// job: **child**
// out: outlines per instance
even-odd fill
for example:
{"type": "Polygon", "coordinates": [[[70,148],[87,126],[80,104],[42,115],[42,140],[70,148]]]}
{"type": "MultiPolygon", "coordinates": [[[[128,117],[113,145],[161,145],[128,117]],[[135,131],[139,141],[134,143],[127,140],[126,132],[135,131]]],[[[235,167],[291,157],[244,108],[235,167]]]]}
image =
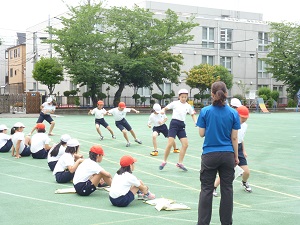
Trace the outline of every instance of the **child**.
{"type": "Polygon", "coordinates": [[[65,153],[65,150],[67,146],[67,141],[71,139],[70,135],[66,134],[65,134],[61,136],[60,143],[52,147],[49,151],[47,159],[48,161],[48,165],[51,171],[53,171],[57,162],[61,156],[65,153]]]}
{"type": "MultiPolygon", "coordinates": [[[[238,164],[244,171],[242,175],[242,187],[243,185],[245,191],[250,193],[253,191],[252,190],[247,181],[250,175],[250,171],[247,162],[246,157],[247,159],[247,154],[244,145],[244,139],[246,131],[248,126],[246,122],[249,117],[249,111],[247,107],[245,106],[241,106],[235,109],[239,112],[238,113],[240,118],[241,129],[238,130],[238,152],[239,164],[238,164]]],[[[218,196],[217,189],[220,183],[220,179],[221,178],[217,177],[214,184],[214,190],[213,194],[216,198],[218,196]]]]}
{"type": "Polygon", "coordinates": [[[143,197],[145,199],[155,199],[155,195],[151,193],[148,189],[148,187],[144,185],[142,181],[138,180],[132,173],[134,169],[134,164],[137,160],[131,156],[125,155],[120,159],[120,163],[121,167],[117,172],[113,178],[110,191],[109,196],[111,202],[114,206],[123,207],[127,206],[134,200],[134,196],[138,193],[139,197],[143,197]]]}
{"type": "Polygon", "coordinates": [[[188,141],[187,136],[185,130],[185,124],[186,114],[189,113],[192,117],[195,124],[196,120],[195,112],[191,105],[187,103],[188,93],[187,89],[182,89],[178,91],[179,101],[174,101],[167,105],[161,112],[163,115],[168,109],[173,109],[172,118],[169,128],[168,138],[168,142],[165,150],[164,159],[163,163],[159,167],[160,171],[164,168],[167,163],[167,159],[170,153],[171,148],[175,141],[175,137],[178,137],[182,145],[179,155],[179,160],[176,166],[182,170],[187,171],[187,170],[182,163],[188,146],[188,141]]]}
{"type": "MultiPolygon", "coordinates": [[[[46,101],[40,107],[41,110],[40,115],[36,123],[42,123],[45,119],[50,125],[50,127],[48,135],[51,136],[55,135],[52,132],[53,129],[55,125],[55,123],[50,114],[53,114],[55,111],[56,107],[53,103],[53,99],[50,97],[48,97],[46,101]]],[[[28,135],[30,136],[36,129],[36,127],[34,127],[30,133],[28,135]]]]}
{"type": "MultiPolygon", "coordinates": [[[[151,124],[153,124],[152,142],[153,142],[154,151],[151,152],[150,155],[155,156],[159,155],[158,154],[157,147],[157,136],[159,136],[161,132],[164,136],[164,137],[168,137],[168,129],[165,123],[167,120],[167,116],[164,114],[160,114],[161,110],[161,106],[159,104],[155,103],[153,106],[153,111],[149,117],[148,122],[148,127],[151,128],[151,124]]],[[[176,144],[174,140],[173,148],[174,148],[173,152],[175,153],[179,153],[180,152],[179,149],[176,148],[176,144]]]]}
{"type": "Polygon", "coordinates": [[[7,129],[9,129],[5,126],[7,125],[2,124],[1,126],[0,124],[0,152],[9,152],[13,144],[11,138],[11,136],[9,135],[7,135],[7,129]]]}
{"type": "Polygon", "coordinates": [[[107,113],[107,112],[103,107],[104,104],[103,101],[98,101],[97,103],[97,107],[92,110],[91,109],[88,113],[88,115],[93,114],[91,115],[95,115],[95,123],[96,129],[98,133],[100,136],[100,140],[103,140],[104,136],[103,138],[101,131],[100,130],[100,125],[104,126],[107,130],[108,129],[111,134],[113,139],[117,139],[116,138],[112,130],[105,120],[104,119],[104,115],[108,114],[107,113]]]}
{"type": "Polygon", "coordinates": [[[73,180],[74,187],[75,189],[77,194],[83,196],[87,196],[94,192],[95,191],[97,186],[99,185],[101,180],[104,180],[106,184],[110,186],[112,181],[112,179],[110,173],[104,170],[98,163],[101,163],[102,160],[104,155],[104,152],[101,146],[97,145],[95,145],[90,148],[89,157],[89,158],[84,160],[78,167],[75,173],[73,180]]]}
{"type": "Polygon", "coordinates": [[[139,111],[138,111],[133,108],[126,108],[126,106],[124,102],[121,102],[117,105],[119,106],[108,111],[108,114],[110,114],[114,116],[116,126],[119,128],[127,142],[126,147],[129,147],[130,145],[129,139],[128,138],[127,131],[129,131],[133,137],[136,143],[141,144],[143,143],[138,139],[137,139],[135,134],[132,128],[129,124],[125,118],[128,111],[129,112],[134,111],[135,113],[139,113],[139,111]]]}
{"type": "Polygon", "coordinates": [[[23,131],[25,127],[21,122],[16,122],[11,130],[12,139],[13,145],[12,156],[15,156],[15,158],[21,158],[21,156],[30,156],[31,153],[30,148],[31,141],[29,136],[26,136],[25,138],[25,133],[24,135],[23,131]]]}
{"type": "Polygon", "coordinates": [[[49,151],[51,147],[49,144],[51,139],[49,138],[47,134],[45,134],[46,130],[45,129],[45,125],[42,123],[37,123],[36,126],[37,133],[32,136],[31,141],[31,154],[33,158],[38,159],[43,159],[47,158],[48,152],[49,151]]]}
{"type": "Polygon", "coordinates": [[[65,183],[69,182],[73,179],[75,171],[79,165],[83,160],[84,159],[75,157],[75,155],[79,150],[79,144],[78,140],[74,139],[70,139],[67,143],[67,147],[64,154],[60,157],[53,171],[53,175],[55,175],[56,181],[59,183],[65,183]]]}

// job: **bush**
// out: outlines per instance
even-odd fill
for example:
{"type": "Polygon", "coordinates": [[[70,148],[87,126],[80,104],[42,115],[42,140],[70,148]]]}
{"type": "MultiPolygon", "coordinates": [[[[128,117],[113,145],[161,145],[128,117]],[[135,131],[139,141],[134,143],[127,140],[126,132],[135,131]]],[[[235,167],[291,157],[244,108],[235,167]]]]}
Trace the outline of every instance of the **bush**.
{"type": "Polygon", "coordinates": [[[246,103],[246,99],[240,94],[237,94],[232,97],[235,98],[236,98],[240,100],[243,105],[246,103]]]}
{"type": "Polygon", "coordinates": [[[296,107],[297,105],[296,101],[292,99],[289,99],[288,102],[287,106],[290,107],[296,107]]]}
{"type": "Polygon", "coordinates": [[[70,91],[65,91],[63,92],[64,96],[68,97],[69,95],[70,97],[70,91]]]}
{"type": "Polygon", "coordinates": [[[265,101],[271,98],[271,92],[270,88],[267,87],[263,87],[258,90],[258,96],[265,99],[263,100],[265,101]],[[261,97],[264,95],[266,97],[261,97]]]}
{"type": "Polygon", "coordinates": [[[107,95],[105,93],[99,92],[97,95],[98,99],[104,100],[103,99],[107,98],[107,95]]]}
{"type": "Polygon", "coordinates": [[[277,102],[279,98],[280,93],[277,91],[272,91],[270,95],[272,99],[276,101],[277,102]]]}
{"type": "Polygon", "coordinates": [[[157,93],[153,93],[155,94],[152,94],[152,97],[158,100],[162,100],[163,98],[163,96],[157,93]]]}

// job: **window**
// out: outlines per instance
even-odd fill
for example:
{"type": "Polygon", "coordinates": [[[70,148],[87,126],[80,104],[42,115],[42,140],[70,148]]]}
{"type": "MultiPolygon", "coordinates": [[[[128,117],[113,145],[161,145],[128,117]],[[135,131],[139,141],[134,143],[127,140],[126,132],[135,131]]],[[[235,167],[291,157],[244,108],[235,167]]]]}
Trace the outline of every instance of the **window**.
{"type": "Polygon", "coordinates": [[[10,77],[13,77],[13,68],[10,68],[10,77]]]}
{"type": "Polygon", "coordinates": [[[214,56],[203,55],[202,58],[202,64],[205,64],[214,65],[214,56]]]}
{"type": "Polygon", "coordinates": [[[223,49],[232,49],[232,29],[221,29],[220,34],[220,48],[223,49]]]}
{"type": "Polygon", "coordinates": [[[268,33],[263,32],[259,32],[258,35],[258,51],[262,51],[264,52],[268,51],[268,46],[269,40],[268,33]]]}
{"type": "Polygon", "coordinates": [[[269,75],[266,70],[267,66],[267,64],[263,61],[260,59],[258,59],[258,78],[269,78],[269,75]]]}
{"type": "Polygon", "coordinates": [[[214,48],[214,28],[207,27],[203,27],[202,30],[202,47],[205,48],[214,48]]]}
{"type": "Polygon", "coordinates": [[[10,59],[14,58],[13,57],[13,50],[11,50],[10,53],[10,59]]]}
{"type": "Polygon", "coordinates": [[[142,87],[144,88],[139,88],[137,92],[141,97],[150,97],[151,93],[150,88],[146,87],[142,87]]]}
{"type": "Polygon", "coordinates": [[[229,72],[231,72],[232,67],[231,63],[232,65],[231,61],[232,63],[232,59],[233,58],[229,57],[223,56],[225,57],[220,57],[220,65],[221,65],[227,69],[228,69],[229,72]]]}
{"type": "Polygon", "coordinates": [[[14,58],[17,58],[17,49],[14,49],[14,58]]]}
{"type": "Polygon", "coordinates": [[[269,85],[258,85],[258,89],[262,88],[266,88],[264,87],[269,88],[269,85]]]}
{"type": "Polygon", "coordinates": [[[17,56],[20,57],[20,48],[18,48],[17,51],[17,56]]]}
{"type": "Polygon", "coordinates": [[[278,91],[279,92],[279,96],[283,96],[283,86],[281,85],[274,85],[273,87],[273,91],[278,91]]]}
{"type": "Polygon", "coordinates": [[[38,91],[37,89],[37,85],[36,82],[33,82],[33,90],[38,91]]]}

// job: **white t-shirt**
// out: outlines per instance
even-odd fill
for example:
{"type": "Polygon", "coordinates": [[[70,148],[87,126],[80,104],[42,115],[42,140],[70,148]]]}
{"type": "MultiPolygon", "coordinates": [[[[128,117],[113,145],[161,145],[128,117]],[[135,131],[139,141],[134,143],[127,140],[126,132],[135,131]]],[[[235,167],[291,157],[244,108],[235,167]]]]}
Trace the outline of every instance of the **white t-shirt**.
{"type": "Polygon", "coordinates": [[[53,175],[54,175],[58,172],[61,172],[66,171],[64,170],[68,168],[68,166],[73,166],[75,162],[74,159],[74,158],[71,153],[64,153],[59,159],[53,171],[53,175]]]}
{"type": "Polygon", "coordinates": [[[158,122],[162,122],[168,117],[164,114],[162,114],[158,113],[160,114],[151,113],[151,115],[149,117],[148,121],[148,125],[154,124],[152,125],[155,127],[163,125],[158,122]]]}
{"type": "Polygon", "coordinates": [[[178,101],[174,101],[167,105],[166,108],[171,109],[173,110],[172,117],[172,119],[176,119],[184,122],[186,118],[186,114],[189,113],[191,115],[193,115],[195,113],[191,105],[186,102],[185,103],[181,103],[180,100],[176,100],[178,101]]]}
{"type": "Polygon", "coordinates": [[[108,111],[111,115],[112,114],[116,122],[117,121],[121,121],[124,117],[125,119],[126,114],[131,111],[131,108],[124,108],[124,110],[122,111],[119,110],[117,106],[116,108],[114,108],[108,111]]]}
{"type": "Polygon", "coordinates": [[[105,116],[103,115],[107,112],[103,107],[102,109],[94,108],[91,112],[92,115],[95,115],[95,119],[101,119],[105,116]]]}
{"type": "Polygon", "coordinates": [[[48,163],[50,162],[57,161],[58,161],[61,156],[65,153],[66,146],[61,145],[59,149],[59,151],[57,155],[58,156],[51,156],[50,154],[52,150],[53,150],[55,146],[52,147],[49,151],[47,159],[48,163]]]}
{"type": "Polygon", "coordinates": [[[128,172],[126,172],[120,175],[116,174],[115,174],[112,180],[111,186],[109,194],[112,198],[117,198],[123,195],[127,194],[131,187],[132,186],[134,186],[139,187],[141,184],[139,180],[132,174],[128,172]]]}
{"type": "Polygon", "coordinates": [[[241,124],[241,129],[238,130],[238,143],[242,143],[244,140],[244,139],[248,125],[244,122],[244,123],[241,124]]]}
{"type": "Polygon", "coordinates": [[[55,111],[56,108],[57,107],[52,104],[48,104],[47,102],[44,102],[42,105],[43,108],[42,111],[44,114],[48,114],[49,116],[50,112],[47,112],[45,113],[46,110],[51,110],[55,111]]]}
{"type": "Polygon", "coordinates": [[[6,144],[9,139],[11,139],[11,136],[4,133],[0,133],[0,148],[1,148],[6,144]]]}
{"type": "Polygon", "coordinates": [[[19,153],[20,154],[22,153],[25,147],[24,140],[25,140],[25,136],[23,132],[16,132],[12,135],[12,139],[13,145],[15,149],[16,150],[17,150],[16,147],[17,141],[20,140],[21,140],[20,144],[19,153]]]}
{"type": "Polygon", "coordinates": [[[43,149],[45,145],[50,143],[51,140],[46,133],[37,133],[33,135],[31,139],[31,147],[30,149],[32,153],[35,153],[43,149]]]}
{"type": "Polygon", "coordinates": [[[86,159],[80,164],[76,170],[73,180],[73,184],[76,185],[77,183],[84,182],[88,181],[91,176],[95,174],[99,174],[103,169],[98,163],[88,158],[89,159],[86,159]]]}

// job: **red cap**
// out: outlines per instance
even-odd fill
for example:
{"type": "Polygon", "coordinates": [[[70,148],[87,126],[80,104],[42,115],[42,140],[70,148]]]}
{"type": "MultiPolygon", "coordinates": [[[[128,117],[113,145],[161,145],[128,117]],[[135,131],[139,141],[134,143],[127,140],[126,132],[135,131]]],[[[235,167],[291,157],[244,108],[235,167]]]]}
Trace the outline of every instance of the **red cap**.
{"type": "Polygon", "coordinates": [[[95,153],[99,155],[104,155],[104,151],[103,148],[99,145],[95,145],[91,147],[90,150],[90,151],[95,153]]]}
{"type": "Polygon", "coordinates": [[[45,124],[41,123],[37,123],[35,127],[39,130],[45,129],[45,124]]]}
{"type": "Polygon", "coordinates": [[[104,102],[100,100],[96,103],[99,105],[104,105],[104,102]]]}
{"type": "Polygon", "coordinates": [[[119,102],[118,107],[123,108],[127,107],[126,106],[124,102],[119,102]]]}
{"type": "Polygon", "coordinates": [[[240,117],[244,118],[248,118],[249,116],[249,111],[247,107],[245,106],[241,106],[237,108],[238,113],[240,117]]]}
{"type": "Polygon", "coordinates": [[[123,156],[120,160],[120,165],[123,167],[129,166],[130,165],[137,161],[136,159],[128,155],[123,156]]]}

